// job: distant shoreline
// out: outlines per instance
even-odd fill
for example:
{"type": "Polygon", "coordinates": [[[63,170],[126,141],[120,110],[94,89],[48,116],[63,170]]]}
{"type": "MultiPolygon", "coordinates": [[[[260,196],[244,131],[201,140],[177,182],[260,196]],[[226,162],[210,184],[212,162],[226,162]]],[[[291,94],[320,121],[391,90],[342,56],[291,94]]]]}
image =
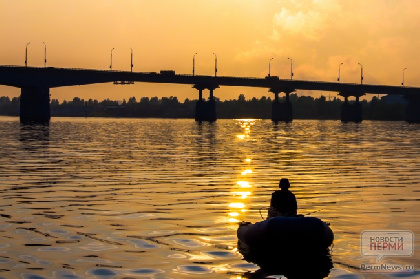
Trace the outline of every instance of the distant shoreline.
{"type": "MultiPolygon", "coordinates": [[[[88,101],[76,97],[71,101],[64,101],[60,103],[56,99],[51,100],[50,109],[52,117],[102,117],[125,118],[151,118],[174,119],[195,119],[196,100],[186,99],[183,103],[175,97],[164,97],[160,99],[156,97],[142,97],[138,102],[134,96],[127,101],[113,101],[108,99],[101,101],[89,99],[88,101]]],[[[221,101],[216,98],[216,111],[217,119],[271,119],[272,101],[269,97],[253,98],[247,101],[242,93],[237,99],[221,101]]],[[[293,119],[330,120],[341,120],[341,109],[343,101],[337,98],[327,99],[324,95],[316,99],[310,96],[297,96],[297,94],[291,94],[290,99],[293,109],[293,119]]],[[[379,98],[375,96],[371,101],[361,101],[363,115],[362,120],[404,121],[406,105],[404,98],[396,99],[392,96],[386,96],[379,98]]],[[[7,97],[0,97],[0,115],[9,116],[19,116],[20,100],[16,97],[11,100],[7,97]]]]}

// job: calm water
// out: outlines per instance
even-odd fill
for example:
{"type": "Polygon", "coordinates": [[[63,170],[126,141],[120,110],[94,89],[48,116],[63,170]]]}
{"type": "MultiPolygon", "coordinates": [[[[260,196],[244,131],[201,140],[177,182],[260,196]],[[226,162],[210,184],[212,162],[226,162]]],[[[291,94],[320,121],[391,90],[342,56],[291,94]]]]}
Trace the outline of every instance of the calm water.
{"type": "Polygon", "coordinates": [[[318,217],[330,223],[335,235],[332,257],[334,268],[330,270],[329,278],[420,278],[420,126],[397,122],[364,122],[360,124],[343,124],[338,121],[295,121],[290,124],[274,124],[270,121],[220,120],[213,124],[199,124],[191,120],[129,119],[85,119],[53,118],[49,126],[21,126],[17,118],[2,117],[0,121],[0,278],[250,278],[260,267],[245,261],[236,246],[237,221],[244,220],[254,222],[261,220],[260,209],[268,206],[271,194],[277,187],[279,178],[288,177],[297,198],[300,213],[318,217]],[[375,263],[375,258],[361,255],[359,242],[362,230],[411,230],[415,235],[415,252],[412,257],[385,257],[380,263],[395,263],[414,266],[415,272],[411,274],[365,274],[358,269],[362,263],[375,263]]]}

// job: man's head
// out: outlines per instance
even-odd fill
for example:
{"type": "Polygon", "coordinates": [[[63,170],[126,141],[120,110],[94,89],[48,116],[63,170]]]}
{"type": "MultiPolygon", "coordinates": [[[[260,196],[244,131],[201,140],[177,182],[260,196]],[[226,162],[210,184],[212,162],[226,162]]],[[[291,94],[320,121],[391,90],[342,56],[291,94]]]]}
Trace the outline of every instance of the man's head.
{"type": "Polygon", "coordinates": [[[279,183],[279,187],[283,190],[288,190],[290,188],[290,184],[288,179],[286,178],[282,178],[279,183]]]}

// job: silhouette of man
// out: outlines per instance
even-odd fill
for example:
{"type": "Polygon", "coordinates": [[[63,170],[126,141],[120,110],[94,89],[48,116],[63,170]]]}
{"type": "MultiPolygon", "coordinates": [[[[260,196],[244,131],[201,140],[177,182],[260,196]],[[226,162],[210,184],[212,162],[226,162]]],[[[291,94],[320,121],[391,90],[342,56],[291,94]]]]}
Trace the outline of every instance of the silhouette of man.
{"type": "Polygon", "coordinates": [[[294,194],[289,190],[290,186],[289,180],[285,178],[282,178],[279,183],[279,186],[281,190],[277,190],[272,193],[270,204],[270,208],[268,213],[268,217],[283,216],[297,216],[297,202],[294,194]]]}

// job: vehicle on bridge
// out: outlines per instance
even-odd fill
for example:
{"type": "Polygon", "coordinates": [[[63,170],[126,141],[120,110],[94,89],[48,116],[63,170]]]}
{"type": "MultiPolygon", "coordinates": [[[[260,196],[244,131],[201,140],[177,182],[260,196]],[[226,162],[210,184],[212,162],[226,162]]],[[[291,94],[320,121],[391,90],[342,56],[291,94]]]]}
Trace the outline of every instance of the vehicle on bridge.
{"type": "Polygon", "coordinates": [[[270,80],[279,80],[279,76],[273,76],[269,75],[265,77],[265,79],[270,80]]]}
{"type": "Polygon", "coordinates": [[[175,75],[175,71],[173,70],[161,70],[160,73],[162,75],[169,76],[173,76],[175,75]]]}

